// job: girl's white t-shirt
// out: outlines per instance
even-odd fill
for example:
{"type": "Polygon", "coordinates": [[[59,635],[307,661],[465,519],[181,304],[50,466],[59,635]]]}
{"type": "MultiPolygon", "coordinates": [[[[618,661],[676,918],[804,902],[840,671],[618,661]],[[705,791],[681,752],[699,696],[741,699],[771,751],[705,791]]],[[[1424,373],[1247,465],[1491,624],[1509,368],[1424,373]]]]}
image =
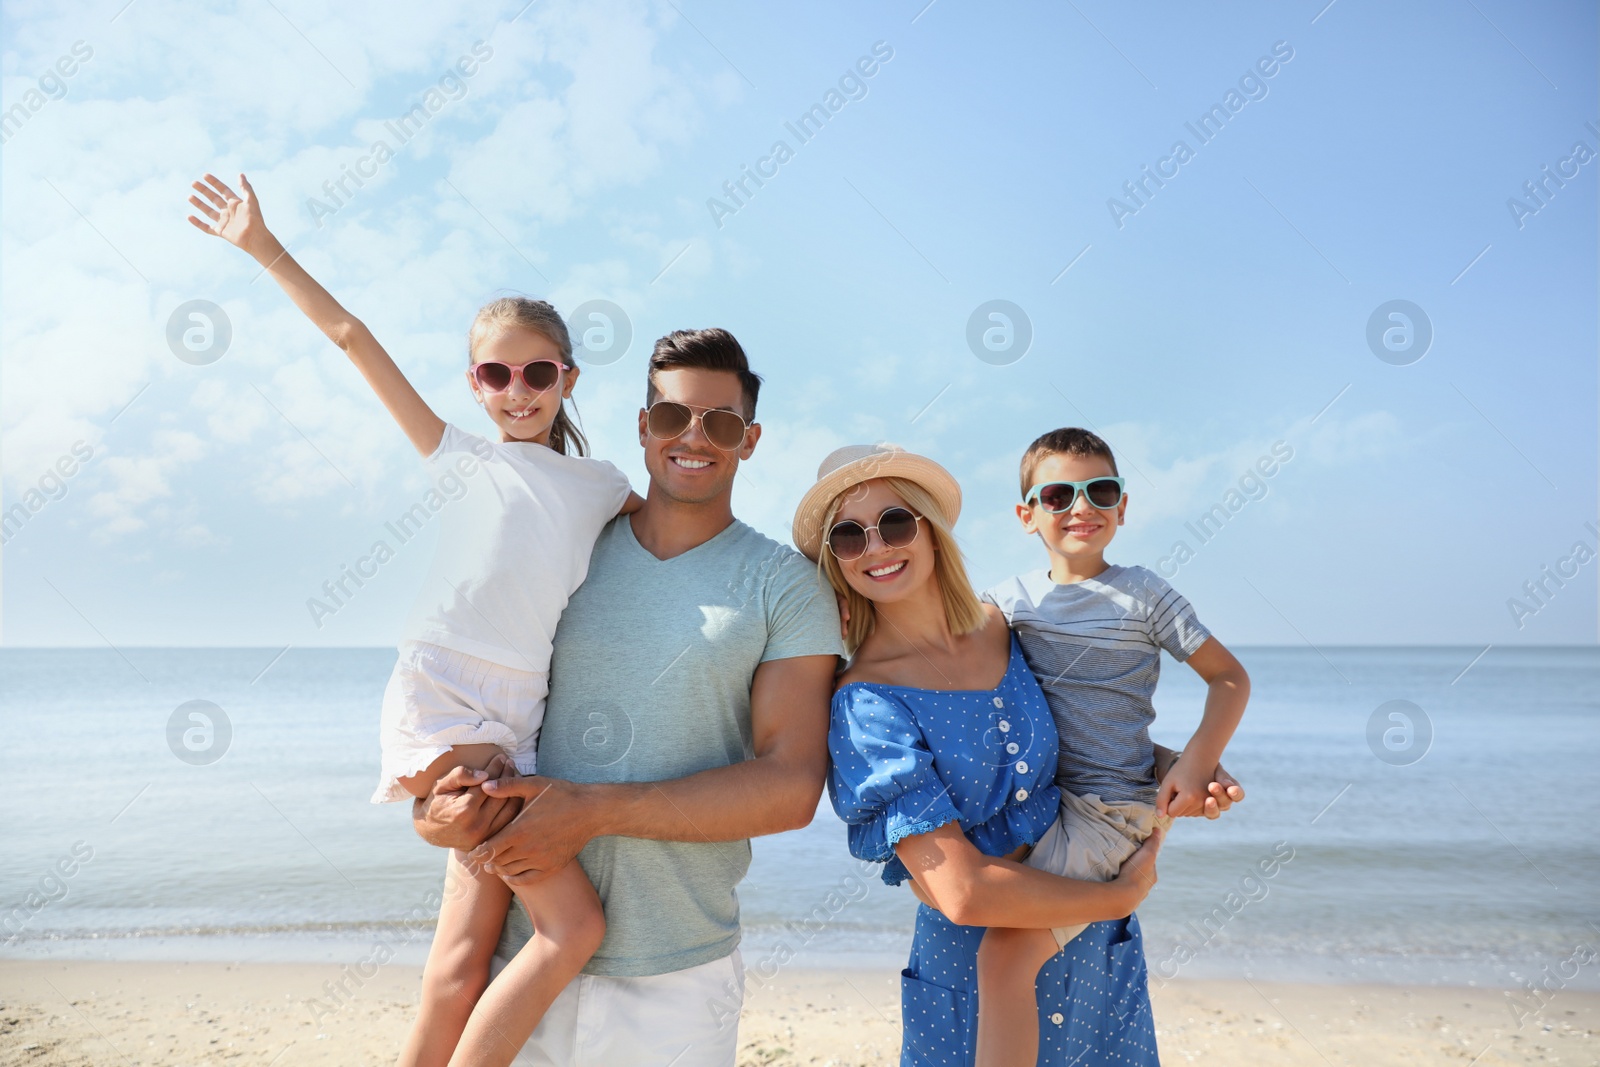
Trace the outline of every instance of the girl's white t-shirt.
{"type": "Polygon", "coordinates": [[[439,446],[426,460],[434,486],[429,498],[396,520],[402,531],[437,514],[441,525],[433,566],[404,631],[402,642],[426,642],[515,669],[544,673],[549,669],[554,631],[569,598],[586,577],[591,551],[599,532],[619,511],[631,490],[626,476],[609,461],[563,455],[539,443],[490,441],[447,423],[439,446]]]}

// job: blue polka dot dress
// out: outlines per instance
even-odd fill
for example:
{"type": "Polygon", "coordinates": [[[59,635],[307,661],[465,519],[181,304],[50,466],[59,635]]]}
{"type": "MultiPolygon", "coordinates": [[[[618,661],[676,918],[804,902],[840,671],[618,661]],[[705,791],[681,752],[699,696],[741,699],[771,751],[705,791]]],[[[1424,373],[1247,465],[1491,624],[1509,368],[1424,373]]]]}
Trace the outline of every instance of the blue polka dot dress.
{"type": "MultiPolygon", "coordinates": [[[[828,789],[836,812],[847,824],[850,852],[861,859],[884,862],[883,881],[898,886],[909,874],[893,851],[896,842],[955,821],[978,850],[997,857],[1036,841],[1058,816],[1059,792],[1053,781],[1058,754],[1057,733],[1044,697],[1013,636],[1007,673],[995,690],[931,690],[858,682],[842,686],[833,698],[829,743],[833,762],[828,789]]],[[[1141,933],[1135,917],[1092,924],[1041,969],[1039,980],[1040,1065],[1158,1066],[1141,933]]],[[[976,957],[984,929],[953,925],[938,911],[921,905],[909,961],[902,973],[903,1067],[951,1067],[973,1063],[978,1019],[976,957]]]]}

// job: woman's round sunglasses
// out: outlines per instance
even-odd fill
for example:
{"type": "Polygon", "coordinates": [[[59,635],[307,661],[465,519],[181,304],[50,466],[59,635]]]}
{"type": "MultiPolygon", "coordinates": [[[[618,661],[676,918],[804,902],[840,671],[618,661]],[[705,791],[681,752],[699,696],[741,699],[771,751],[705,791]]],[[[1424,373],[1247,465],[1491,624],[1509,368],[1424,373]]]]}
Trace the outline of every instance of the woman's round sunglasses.
{"type": "Polygon", "coordinates": [[[473,364],[470,371],[475,381],[486,391],[496,393],[508,390],[518,373],[529,389],[536,393],[545,392],[557,384],[566,366],[554,360],[538,360],[518,366],[492,361],[473,364]]]}
{"type": "Polygon", "coordinates": [[[722,408],[695,408],[678,402],[658,400],[648,408],[646,424],[649,434],[657,439],[672,440],[686,432],[697,418],[709,443],[723,451],[730,452],[740,449],[749,425],[738,413],[722,408]]]}
{"type": "Polygon", "coordinates": [[[1030,504],[1037,498],[1044,510],[1054,515],[1071,510],[1080,492],[1096,509],[1107,510],[1114,508],[1123,500],[1125,480],[1118,476],[1103,476],[1080,481],[1064,481],[1041,483],[1030,489],[1024,498],[1024,504],[1030,504]]]}
{"type": "Polygon", "coordinates": [[[864,555],[868,548],[870,531],[876,530],[884,545],[890,549],[906,548],[918,538],[920,517],[905,507],[893,506],[883,511],[874,525],[866,527],[854,520],[843,520],[834,524],[828,531],[826,542],[829,549],[836,559],[845,562],[852,561],[864,555]]]}

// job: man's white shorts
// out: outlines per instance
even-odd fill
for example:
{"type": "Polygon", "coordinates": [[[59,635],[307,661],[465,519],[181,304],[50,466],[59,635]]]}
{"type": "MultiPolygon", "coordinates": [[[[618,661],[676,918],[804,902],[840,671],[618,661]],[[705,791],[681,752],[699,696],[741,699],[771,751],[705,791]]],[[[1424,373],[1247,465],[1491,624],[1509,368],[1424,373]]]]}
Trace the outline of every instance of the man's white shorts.
{"type": "MultiPolygon", "coordinates": [[[[730,956],[676,972],[644,977],[579,976],[560,993],[515,1061],[513,1067],[734,1067],[738,1044],[738,1023],[744,995],[744,966],[737,948],[730,956]]],[[[495,974],[508,962],[497,955],[490,970],[495,974]]]]}

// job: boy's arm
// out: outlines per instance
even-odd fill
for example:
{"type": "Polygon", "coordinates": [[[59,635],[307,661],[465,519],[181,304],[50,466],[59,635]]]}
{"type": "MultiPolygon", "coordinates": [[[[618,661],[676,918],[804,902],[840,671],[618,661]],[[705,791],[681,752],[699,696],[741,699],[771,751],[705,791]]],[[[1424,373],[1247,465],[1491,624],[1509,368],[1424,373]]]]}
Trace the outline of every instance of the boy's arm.
{"type": "Polygon", "coordinates": [[[1183,757],[1161,783],[1157,799],[1158,814],[1177,817],[1205,814],[1207,797],[1213,795],[1208,787],[1212,768],[1216,767],[1243,714],[1249,695],[1249,678],[1242,665],[1215,637],[1209,637],[1186,661],[1207,684],[1208,692],[1201,723],[1183,750],[1183,757]]]}
{"type": "Polygon", "coordinates": [[[426,458],[438,448],[446,425],[426,403],[364,324],[350,313],[293,258],[267,228],[252,186],[241,172],[239,179],[243,194],[237,194],[217,177],[207,173],[205,183],[194,181],[193,186],[206,200],[190,195],[189,202],[208,217],[210,225],[191,215],[191,224],[240,248],[262,265],[299,308],[329,339],[346,353],[420,453],[426,458]]]}

